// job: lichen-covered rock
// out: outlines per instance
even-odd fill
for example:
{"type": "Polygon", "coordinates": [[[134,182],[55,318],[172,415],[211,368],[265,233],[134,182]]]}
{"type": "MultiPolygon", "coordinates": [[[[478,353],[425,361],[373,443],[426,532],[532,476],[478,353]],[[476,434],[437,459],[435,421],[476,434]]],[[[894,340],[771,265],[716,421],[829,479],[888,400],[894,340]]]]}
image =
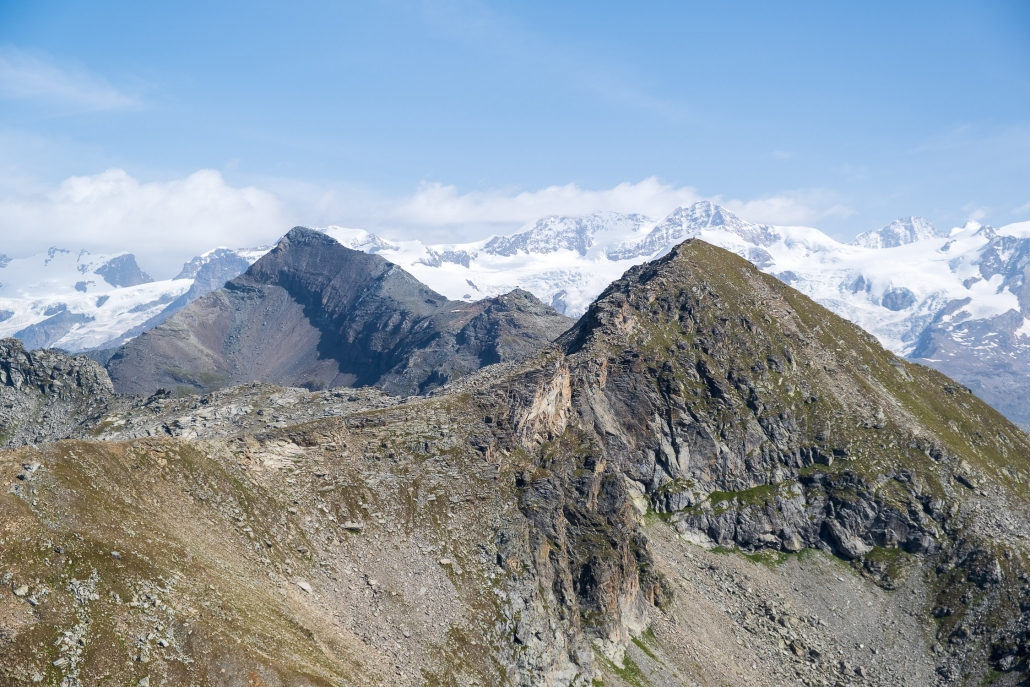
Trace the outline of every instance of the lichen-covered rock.
{"type": "Polygon", "coordinates": [[[105,370],[97,363],[83,356],[72,357],[55,350],[26,351],[20,340],[9,338],[0,340],[0,446],[15,446],[81,435],[96,424],[107,411],[114,396],[112,384],[105,370]]]}

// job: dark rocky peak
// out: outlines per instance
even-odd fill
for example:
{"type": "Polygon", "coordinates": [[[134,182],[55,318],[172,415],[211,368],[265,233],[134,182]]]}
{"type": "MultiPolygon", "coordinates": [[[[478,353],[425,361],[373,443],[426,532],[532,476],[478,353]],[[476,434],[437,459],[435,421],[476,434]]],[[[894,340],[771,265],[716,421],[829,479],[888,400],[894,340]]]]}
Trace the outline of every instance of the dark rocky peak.
{"type": "Polygon", "coordinates": [[[133,254],[123,254],[113,258],[93,271],[113,286],[118,287],[126,287],[153,282],[153,279],[139,268],[133,254]]]}
{"type": "Polygon", "coordinates": [[[117,389],[133,393],[151,393],[159,387],[204,390],[250,381],[262,381],[313,388],[377,384],[394,393],[421,394],[488,364],[533,354],[565,330],[572,322],[524,293],[473,303],[448,300],[384,258],[345,247],[326,234],[297,226],[243,274],[227,283],[224,288],[200,298],[161,325],[125,345],[107,364],[117,389]]]}
{"type": "Polygon", "coordinates": [[[295,227],[282,238],[276,246],[233,283],[231,288],[246,288],[261,285],[278,285],[290,291],[297,298],[315,298],[327,317],[333,318],[346,313],[363,297],[375,292],[380,297],[393,300],[411,313],[426,316],[448,303],[448,299],[423,284],[406,272],[381,256],[347,248],[328,235],[305,227],[295,227]]]}
{"type": "Polygon", "coordinates": [[[249,268],[250,263],[235,251],[227,248],[217,248],[203,255],[195,257],[183,265],[182,270],[172,279],[189,279],[209,281],[215,276],[227,275],[216,288],[220,287],[225,282],[241,274],[249,268]]]}

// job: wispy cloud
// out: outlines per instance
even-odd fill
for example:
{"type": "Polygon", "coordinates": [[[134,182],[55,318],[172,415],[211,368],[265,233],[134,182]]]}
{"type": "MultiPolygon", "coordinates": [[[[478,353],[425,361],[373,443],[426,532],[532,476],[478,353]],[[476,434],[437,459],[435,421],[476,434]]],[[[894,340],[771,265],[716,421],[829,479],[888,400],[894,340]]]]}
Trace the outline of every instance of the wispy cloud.
{"type": "Polygon", "coordinates": [[[605,211],[643,214],[659,220],[679,206],[706,199],[719,203],[749,221],[777,224],[813,224],[826,217],[851,213],[829,190],[803,190],[744,200],[702,195],[696,188],[665,183],[655,177],[594,190],[573,183],[526,191],[512,188],[462,192],[452,184],[424,183],[407,196],[385,197],[368,188],[327,189],[267,180],[261,186],[231,187],[217,170],[201,170],[184,178],[144,183],[118,168],[93,175],[70,177],[55,187],[15,185],[0,186],[0,231],[4,252],[14,256],[35,253],[54,245],[100,252],[128,250],[136,254],[144,268],[156,276],[170,276],[190,257],[220,245],[243,247],[271,243],[295,224],[314,226],[337,224],[367,228],[394,238],[420,238],[443,242],[480,239],[492,233],[507,233],[547,215],[581,215],[605,211]]]}
{"type": "Polygon", "coordinates": [[[984,219],[989,216],[989,208],[978,205],[974,203],[968,203],[960,209],[965,212],[968,220],[979,221],[984,219]]]}
{"type": "Polygon", "coordinates": [[[71,249],[85,248],[94,251],[130,251],[136,254],[144,268],[159,276],[170,276],[189,258],[219,245],[243,247],[268,243],[286,231],[290,224],[279,200],[272,193],[252,187],[237,188],[228,185],[217,170],[201,170],[185,178],[169,181],[142,183],[121,169],[111,169],[98,175],[69,177],[58,186],[42,194],[10,195],[0,201],[0,236],[4,237],[3,250],[10,255],[30,254],[54,245],[71,249]]]}
{"type": "Polygon", "coordinates": [[[1020,206],[1012,209],[1012,213],[1016,214],[1017,213],[1024,213],[1030,211],[1030,201],[1020,206]]]}
{"type": "Polygon", "coordinates": [[[667,184],[652,176],[636,183],[624,182],[611,188],[598,190],[585,189],[576,184],[548,187],[534,191],[503,189],[462,193],[454,186],[432,183],[422,184],[410,198],[402,199],[388,213],[390,219],[407,226],[456,227],[471,225],[500,227],[526,223],[547,215],[579,215],[602,211],[645,214],[659,219],[679,206],[706,199],[719,203],[750,221],[777,224],[810,224],[826,217],[851,215],[852,211],[831,192],[823,190],[794,191],[747,200],[727,199],[720,196],[705,196],[693,187],[667,184]]]}
{"type": "Polygon", "coordinates": [[[505,225],[532,221],[543,216],[556,214],[575,215],[601,211],[662,215],[681,205],[701,199],[701,195],[693,188],[667,185],[652,177],[637,183],[621,183],[609,189],[595,190],[585,189],[573,183],[530,191],[503,189],[462,193],[454,186],[432,183],[423,183],[411,197],[400,201],[390,214],[395,219],[407,224],[438,226],[469,224],[490,225],[505,225]]]}
{"type": "Polygon", "coordinates": [[[33,101],[74,111],[101,111],[136,107],[141,104],[137,97],[120,91],[103,78],[77,65],[59,65],[55,61],[26,53],[11,47],[2,47],[0,51],[0,98],[33,101]]]}
{"type": "Polygon", "coordinates": [[[840,201],[833,192],[817,189],[813,190],[790,191],[745,201],[733,199],[728,200],[714,199],[743,218],[753,222],[781,225],[812,225],[827,217],[844,217],[854,214],[854,210],[840,201]]]}
{"type": "Polygon", "coordinates": [[[683,105],[648,88],[649,75],[618,62],[610,56],[568,41],[559,41],[523,24],[513,17],[479,0],[415,0],[426,23],[439,33],[453,40],[546,75],[599,99],[617,103],[672,119],[681,117],[685,111],[683,105]]]}

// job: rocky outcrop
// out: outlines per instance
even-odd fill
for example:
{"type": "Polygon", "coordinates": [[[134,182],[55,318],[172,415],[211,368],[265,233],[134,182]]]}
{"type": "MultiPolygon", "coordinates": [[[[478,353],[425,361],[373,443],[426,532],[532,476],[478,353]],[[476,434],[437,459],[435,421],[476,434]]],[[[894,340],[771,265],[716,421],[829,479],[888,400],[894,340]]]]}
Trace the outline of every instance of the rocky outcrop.
{"type": "MultiPolygon", "coordinates": [[[[511,425],[513,441],[532,458],[522,469],[520,506],[549,553],[536,569],[548,569],[549,594],[571,606],[582,630],[615,657],[641,625],[642,609],[665,603],[670,585],[652,570],[648,545],[638,526],[642,513],[655,513],[689,540],[712,546],[793,553],[812,547],[851,562],[888,589],[898,583],[897,556],[909,556],[934,570],[941,560],[957,560],[961,579],[1002,581],[1003,576],[977,572],[976,558],[954,553],[971,548],[999,566],[997,532],[977,508],[967,509],[972,460],[1012,477],[994,499],[996,507],[1011,510],[1022,480],[1030,480],[1030,440],[969,392],[936,372],[901,361],[865,333],[734,256],[697,241],[688,241],[659,261],[633,269],[609,287],[536,369],[505,383],[505,408],[497,413],[511,425]]],[[[1000,600],[972,609],[974,595],[965,595],[970,628],[960,639],[942,629],[955,658],[942,661],[942,671],[986,670],[986,656],[1002,645],[1023,613],[1000,600]]],[[[974,485],[974,494],[983,499],[988,493],[974,485]]]]}
{"type": "Polygon", "coordinates": [[[115,391],[106,372],[99,364],[83,356],[71,357],[58,351],[46,350],[26,351],[19,339],[0,339],[0,446],[17,446],[44,441],[52,441],[85,433],[94,426],[109,408],[115,391]]]}
{"type": "MultiPolygon", "coordinates": [[[[0,506],[15,536],[0,548],[0,572],[9,568],[12,594],[0,595],[0,676],[71,675],[86,683],[97,665],[128,685],[143,679],[195,683],[215,665],[274,684],[317,683],[588,685],[602,679],[615,684],[1019,684],[1026,679],[1030,609],[1029,438],[953,380],[887,353],[868,335],[731,253],[690,240],[659,261],[631,270],[607,289],[576,325],[535,356],[454,376],[425,397],[387,395],[378,389],[313,391],[252,383],[199,396],[161,393],[104,417],[93,441],[65,442],[0,454],[0,471],[15,480],[0,506]],[[68,583],[66,556],[88,561],[96,579],[80,574],[68,583]],[[48,614],[51,607],[96,614],[104,623],[48,614]],[[60,633],[83,641],[54,643],[40,626],[52,618],[60,633]],[[86,583],[95,585],[96,598],[74,595],[86,583]]],[[[459,320],[465,354],[486,365],[513,319],[535,304],[514,294],[459,320]]],[[[352,297],[347,312],[359,312],[407,289],[385,271],[364,280],[387,285],[352,297]]],[[[440,333],[410,365],[438,366],[440,333]]],[[[319,290],[333,304],[347,299],[343,283],[319,290]]],[[[233,288],[260,296],[265,291],[246,279],[233,288]]]]}
{"type": "Polygon", "coordinates": [[[153,279],[139,268],[133,254],[123,254],[113,258],[93,271],[104,278],[106,282],[115,287],[128,287],[153,282],[153,279]]]}
{"type": "Polygon", "coordinates": [[[217,291],[195,301],[163,324],[126,344],[107,364],[119,392],[149,394],[161,387],[205,390],[251,381],[264,381],[316,389],[377,384],[395,393],[418,395],[487,364],[518,359],[535,352],[566,330],[572,322],[523,291],[473,303],[449,301],[382,257],[347,249],[325,234],[297,227],[246,272],[217,291]]]}

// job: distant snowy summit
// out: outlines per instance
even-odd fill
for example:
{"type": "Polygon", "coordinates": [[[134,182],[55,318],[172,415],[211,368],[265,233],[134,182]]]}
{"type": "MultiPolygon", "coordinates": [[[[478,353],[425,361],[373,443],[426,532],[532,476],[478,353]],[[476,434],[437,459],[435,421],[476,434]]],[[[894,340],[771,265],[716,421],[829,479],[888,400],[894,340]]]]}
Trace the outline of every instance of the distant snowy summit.
{"type": "MultiPolygon", "coordinates": [[[[747,223],[718,205],[705,201],[677,209],[660,222],[643,215],[604,212],[581,216],[550,216],[539,220],[513,235],[492,237],[472,243],[428,245],[418,240],[391,241],[362,230],[332,226],[321,229],[350,248],[381,254],[452,299],[474,300],[486,295],[496,295],[522,287],[569,316],[581,315],[592,300],[612,281],[633,265],[657,257],[687,238],[727,234],[757,248],[777,240],[775,227],[747,223]]],[[[759,251],[751,251],[747,258],[762,261],[766,256],[759,251]]]]}
{"type": "Polygon", "coordinates": [[[579,217],[555,216],[540,219],[512,235],[463,244],[426,245],[419,241],[391,241],[362,230],[329,227],[323,230],[349,247],[381,254],[449,298],[471,300],[523,287],[565,314],[578,317],[609,283],[622,275],[630,266],[659,257],[681,241],[694,237],[731,250],[874,334],[888,349],[938,367],[969,386],[1016,421],[1030,425],[1030,280],[1023,275],[1030,259],[1030,222],[995,229],[971,222],[944,235],[922,217],[901,218],[880,229],[863,233],[846,245],[813,228],[749,223],[719,205],[705,201],[678,208],[659,222],[642,215],[600,213],[579,217]]]}
{"type": "Polygon", "coordinates": [[[240,274],[267,249],[234,250],[218,248],[192,259],[174,279],[155,281],[140,269],[131,253],[96,255],[52,246],[46,253],[15,259],[0,254],[0,337],[13,336],[22,340],[29,349],[59,347],[74,352],[91,349],[114,347],[158,324],[199,296],[223,286],[226,281],[240,274]]]}
{"type": "Polygon", "coordinates": [[[850,244],[875,249],[897,247],[928,239],[940,238],[941,236],[927,219],[911,216],[906,218],[898,219],[881,229],[860,234],[850,244]]]}
{"type": "MultiPolygon", "coordinates": [[[[937,367],[967,385],[1015,421],[1030,425],[1030,221],[996,229],[971,222],[944,235],[923,218],[908,216],[842,244],[815,228],[750,223],[714,203],[704,201],[678,208],[659,221],[643,215],[603,212],[582,216],[551,216],[537,220],[513,234],[458,244],[426,244],[418,240],[391,240],[363,230],[331,226],[320,230],[350,248],[382,255],[449,299],[471,301],[523,288],[570,317],[581,315],[598,294],[633,265],[657,258],[687,238],[698,238],[734,252],[875,335],[889,349],[937,367]]],[[[96,256],[57,249],[23,260],[0,259],[0,336],[19,336],[31,347],[54,346],[74,351],[116,346],[149,329],[202,294],[218,288],[248,268],[268,248],[245,250],[219,248],[192,259],[174,279],[153,283],[127,254],[96,256]]]]}

